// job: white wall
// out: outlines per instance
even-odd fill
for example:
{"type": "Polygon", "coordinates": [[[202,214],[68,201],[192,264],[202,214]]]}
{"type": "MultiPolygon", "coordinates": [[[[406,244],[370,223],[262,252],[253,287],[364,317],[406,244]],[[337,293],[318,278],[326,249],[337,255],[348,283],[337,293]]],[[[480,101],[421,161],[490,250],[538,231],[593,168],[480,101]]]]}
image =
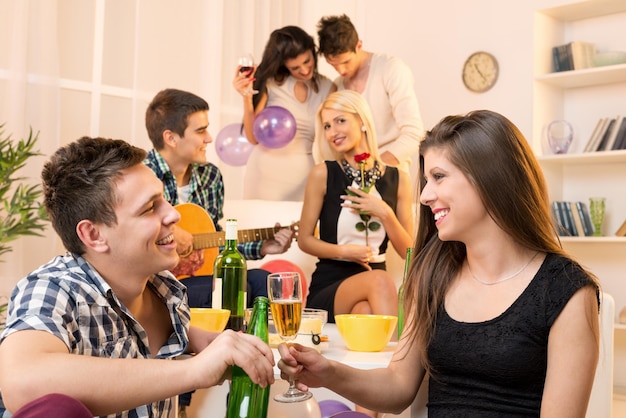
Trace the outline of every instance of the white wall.
{"type": "MultiPolygon", "coordinates": [[[[189,0],[182,2],[159,0],[0,0],[0,122],[7,121],[6,129],[16,136],[26,135],[29,125],[40,132],[40,148],[47,156],[61,145],[84,135],[124,138],[139,146],[150,148],[143,122],[145,107],[153,95],[162,88],[175,87],[192,91],[206,98],[211,105],[210,118],[212,135],[216,136],[221,126],[241,120],[240,99],[231,86],[236,56],[250,50],[259,58],[269,34],[273,29],[289,24],[299,25],[314,36],[317,22],[322,15],[345,13],[352,17],[367,50],[390,53],[405,59],[415,73],[415,86],[426,128],[430,127],[445,115],[487,107],[505,114],[529,136],[532,130],[533,11],[567,2],[563,0],[498,1],[494,0],[450,0],[435,2],[417,2],[413,0],[189,0]],[[461,68],[465,59],[475,50],[487,50],[499,58],[500,79],[492,91],[482,94],[470,93],[461,83],[461,68]]],[[[22,238],[15,243],[14,250],[0,266],[0,295],[7,294],[20,277],[63,250],[53,232],[48,230],[46,238],[22,238]]],[[[223,165],[211,149],[210,158],[221,166],[225,177],[228,199],[241,197],[243,169],[223,165]]],[[[25,174],[37,180],[44,158],[32,162],[25,174]]],[[[321,72],[333,78],[337,74],[321,59],[321,72]]]]}

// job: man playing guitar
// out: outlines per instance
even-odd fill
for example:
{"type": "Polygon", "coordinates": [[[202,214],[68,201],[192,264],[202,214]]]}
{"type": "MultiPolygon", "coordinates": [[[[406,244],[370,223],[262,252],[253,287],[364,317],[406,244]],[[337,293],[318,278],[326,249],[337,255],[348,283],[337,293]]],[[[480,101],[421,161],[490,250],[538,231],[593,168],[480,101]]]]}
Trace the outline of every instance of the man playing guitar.
{"type": "MultiPolygon", "coordinates": [[[[164,196],[173,205],[192,203],[203,208],[218,231],[222,229],[218,222],[223,218],[224,186],[222,175],[218,167],[207,161],[206,148],[213,140],[208,130],[209,123],[208,116],[209,105],[205,100],[192,93],[174,89],[165,89],[157,94],[149,105],[146,112],[146,126],[153,148],[144,162],[164,184],[164,196]]],[[[289,248],[294,234],[290,228],[281,229],[277,223],[277,231],[271,239],[240,243],[238,248],[247,260],[260,259],[266,255],[283,253],[289,248]]],[[[181,256],[181,261],[174,274],[192,276],[199,265],[206,264],[212,265],[212,260],[203,259],[202,254],[204,250],[194,250],[192,233],[179,227],[175,231],[177,250],[181,256]]],[[[188,288],[189,303],[191,307],[210,307],[212,300],[212,275],[199,276],[184,278],[183,282],[188,288]]],[[[248,307],[255,297],[261,295],[267,296],[267,271],[252,268],[248,273],[248,307]]]]}

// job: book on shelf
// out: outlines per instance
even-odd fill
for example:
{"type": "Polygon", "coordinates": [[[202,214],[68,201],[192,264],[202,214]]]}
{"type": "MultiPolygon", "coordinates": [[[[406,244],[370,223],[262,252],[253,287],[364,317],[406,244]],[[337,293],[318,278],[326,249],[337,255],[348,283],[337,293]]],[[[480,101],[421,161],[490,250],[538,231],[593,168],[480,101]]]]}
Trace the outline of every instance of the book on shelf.
{"type": "Polygon", "coordinates": [[[615,141],[613,145],[612,150],[622,150],[626,149],[626,117],[623,117],[617,133],[616,136],[615,141]]]}
{"type": "Polygon", "coordinates": [[[551,206],[553,218],[557,227],[557,231],[560,236],[591,236],[593,233],[593,227],[586,204],[579,201],[553,201],[551,206]]]}
{"type": "Polygon", "coordinates": [[[582,218],[579,212],[575,202],[566,202],[570,207],[571,212],[576,233],[577,236],[584,236],[586,235],[584,226],[582,218]]]}
{"type": "MultiPolygon", "coordinates": [[[[561,201],[554,201],[553,204],[553,212],[558,224],[557,226],[557,230],[560,236],[573,236],[577,235],[573,230],[572,226],[573,222],[573,218],[570,224],[571,215],[568,214],[566,207],[565,202],[561,201]]],[[[566,206],[569,207],[569,205],[566,206]]]]}
{"type": "Polygon", "coordinates": [[[604,118],[600,118],[596,124],[582,152],[606,151],[613,150],[622,150],[626,149],[626,116],[617,115],[615,118],[610,117],[604,118]]]}
{"type": "Polygon", "coordinates": [[[577,40],[569,43],[572,56],[573,65],[573,69],[576,70],[594,67],[593,59],[595,54],[595,44],[590,42],[581,41],[577,40]]]}
{"type": "Polygon", "coordinates": [[[567,44],[563,45],[554,46],[552,50],[553,56],[553,64],[554,72],[568,71],[573,69],[573,62],[571,59],[571,55],[568,51],[569,48],[567,44]]]}
{"type": "Polygon", "coordinates": [[[551,206],[552,210],[553,220],[557,230],[558,236],[570,236],[569,231],[565,228],[564,224],[563,215],[561,211],[560,205],[558,201],[553,201],[551,206]]]}
{"type": "Polygon", "coordinates": [[[619,115],[617,115],[614,123],[608,135],[607,141],[602,149],[599,149],[599,151],[606,150],[613,150],[614,145],[616,141],[617,135],[620,129],[624,119],[619,115]]]}
{"type": "Polygon", "coordinates": [[[587,205],[584,202],[578,201],[574,203],[582,221],[584,235],[589,236],[593,235],[594,228],[587,205]]]}
{"type": "Polygon", "coordinates": [[[594,151],[601,151],[605,149],[606,145],[606,144],[611,133],[616,120],[615,118],[608,118],[608,122],[604,131],[601,138],[600,139],[598,144],[594,151]]]}
{"type": "Polygon", "coordinates": [[[570,236],[578,236],[578,231],[574,219],[573,214],[570,203],[566,201],[559,202],[564,212],[565,227],[568,229],[570,236]]]}
{"type": "Polygon", "coordinates": [[[607,118],[600,118],[596,124],[596,125],[590,136],[588,141],[583,151],[584,152],[590,152],[594,151],[597,146],[598,138],[600,137],[606,126],[607,118]]]}
{"type": "Polygon", "coordinates": [[[590,42],[580,41],[576,40],[562,45],[558,45],[552,48],[553,68],[555,72],[578,70],[592,67],[594,66],[593,59],[595,52],[595,44],[590,42]]]}
{"type": "Polygon", "coordinates": [[[615,234],[616,236],[620,236],[621,237],[626,236],[626,219],[618,229],[615,234]]]}

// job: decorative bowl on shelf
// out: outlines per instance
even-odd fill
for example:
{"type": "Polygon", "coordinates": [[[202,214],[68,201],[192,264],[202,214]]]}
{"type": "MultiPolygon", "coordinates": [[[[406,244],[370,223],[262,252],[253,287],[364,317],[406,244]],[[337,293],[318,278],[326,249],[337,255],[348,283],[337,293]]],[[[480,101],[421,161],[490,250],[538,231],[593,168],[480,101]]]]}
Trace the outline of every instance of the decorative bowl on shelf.
{"type": "Polygon", "coordinates": [[[608,51],[606,52],[598,52],[594,55],[593,60],[593,64],[597,67],[601,66],[614,65],[626,63],[626,52],[622,51],[608,51]]]}
{"type": "Polygon", "coordinates": [[[566,154],[573,140],[574,132],[572,125],[567,120],[554,120],[548,125],[546,130],[547,132],[548,143],[550,148],[554,154],[566,154]]]}
{"type": "Polygon", "coordinates": [[[224,330],[228,322],[230,315],[230,310],[226,309],[206,308],[190,308],[190,312],[191,316],[190,325],[207,331],[216,332],[220,332],[224,330]]]}
{"type": "Polygon", "coordinates": [[[350,314],[335,315],[335,320],[338,330],[348,349],[353,351],[370,352],[377,352],[382,350],[389,342],[395,329],[397,322],[397,316],[385,315],[350,314]]]}

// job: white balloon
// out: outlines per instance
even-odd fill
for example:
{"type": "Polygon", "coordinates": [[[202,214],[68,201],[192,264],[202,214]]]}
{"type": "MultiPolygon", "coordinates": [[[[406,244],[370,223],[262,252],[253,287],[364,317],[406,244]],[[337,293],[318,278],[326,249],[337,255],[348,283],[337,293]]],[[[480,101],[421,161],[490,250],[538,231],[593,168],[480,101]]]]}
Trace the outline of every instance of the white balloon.
{"type": "Polygon", "coordinates": [[[271,387],[270,394],[270,398],[268,410],[268,417],[275,418],[322,418],[321,411],[317,401],[314,397],[302,402],[287,403],[277,402],[272,398],[277,394],[285,392],[288,388],[288,382],[283,380],[277,380],[271,387]]]}

